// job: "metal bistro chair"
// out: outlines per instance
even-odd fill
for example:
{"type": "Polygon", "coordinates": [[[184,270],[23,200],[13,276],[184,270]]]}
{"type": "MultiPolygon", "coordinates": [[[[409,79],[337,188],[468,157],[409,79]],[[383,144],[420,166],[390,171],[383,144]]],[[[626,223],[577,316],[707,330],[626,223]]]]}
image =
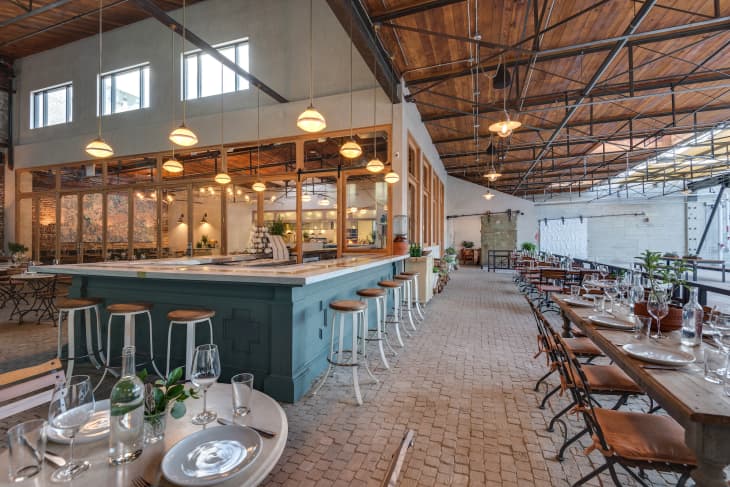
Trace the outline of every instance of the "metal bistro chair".
{"type": "Polygon", "coordinates": [[[675,473],[679,475],[677,486],[684,486],[697,462],[695,455],[684,443],[685,429],[671,417],[638,412],[620,411],[595,406],[596,402],[592,397],[593,387],[585,372],[585,366],[563,348],[563,353],[570,358],[570,366],[565,368],[576,387],[577,410],[583,415],[587,428],[592,434],[592,443],[585,451],[586,456],[597,450],[603,455],[605,463],[573,484],[576,487],[584,484],[608,469],[614,484],[618,487],[623,486],[616,474],[616,465],[621,466],[640,486],[649,487],[641,478],[641,473],[645,470],[675,473]],[[639,473],[632,471],[639,468],[639,473]]]}
{"type": "Polygon", "coordinates": [[[57,358],[53,360],[37,365],[0,374],[0,420],[42,405],[50,401],[55,387],[65,382],[65,376],[62,369],[61,363],[57,358]]]}

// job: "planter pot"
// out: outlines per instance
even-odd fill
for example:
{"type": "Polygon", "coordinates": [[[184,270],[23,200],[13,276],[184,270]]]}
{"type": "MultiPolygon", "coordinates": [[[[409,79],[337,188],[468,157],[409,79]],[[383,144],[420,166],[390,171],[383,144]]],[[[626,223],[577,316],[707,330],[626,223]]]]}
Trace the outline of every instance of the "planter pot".
{"type": "MultiPolygon", "coordinates": [[[[682,308],[670,304],[669,309],[669,314],[661,320],[661,332],[669,332],[681,329],[682,327],[682,308]]],[[[641,302],[636,302],[634,310],[635,314],[641,316],[651,317],[647,310],[647,304],[645,300],[641,302]]],[[[656,326],[656,321],[652,318],[653,322],[652,326],[656,326]]]]}
{"type": "Polygon", "coordinates": [[[144,416],[144,441],[145,445],[153,444],[164,439],[165,429],[166,429],[167,411],[157,414],[144,416]]]}
{"type": "Polygon", "coordinates": [[[409,254],[410,250],[410,246],[408,240],[397,236],[393,243],[393,255],[405,255],[409,254]]]}

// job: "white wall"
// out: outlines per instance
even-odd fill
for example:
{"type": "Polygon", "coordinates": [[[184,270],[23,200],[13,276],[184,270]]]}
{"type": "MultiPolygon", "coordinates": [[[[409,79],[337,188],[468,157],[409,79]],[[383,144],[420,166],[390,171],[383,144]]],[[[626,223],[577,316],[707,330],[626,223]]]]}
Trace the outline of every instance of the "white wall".
{"type": "Polygon", "coordinates": [[[473,216],[447,219],[447,231],[446,246],[460,247],[463,241],[473,241],[479,247],[481,240],[481,215],[488,211],[493,213],[502,212],[507,210],[520,211],[525,214],[517,217],[517,244],[527,241],[536,243],[537,223],[535,209],[532,202],[493,190],[495,197],[488,201],[481,196],[486,192],[486,187],[475,184],[449,175],[447,181],[447,213],[449,217],[468,214],[476,214],[473,216]]]}
{"type": "MultiPolygon", "coordinates": [[[[537,218],[541,219],[546,218],[604,216],[600,218],[586,218],[587,232],[587,254],[584,258],[624,265],[630,264],[635,256],[647,249],[663,252],[676,252],[684,255],[686,250],[685,235],[686,223],[684,198],[662,198],[654,200],[627,200],[603,202],[576,202],[564,204],[536,204],[537,218]],[[612,215],[637,213],[644,212],[646,216],[606,216],[612,215]]],[[[548,225],[560,225],[561,221],[551,221],[548,225]]]]}
{"type": "MultiPolygon", "coordinates": [[[[261,135],[265,138],[302,134],[295,126],[297,116],[308,104],[309,43],[308,2],[297,0],[209,0],[191,5],[188,10],[188,28],[212,45],[246,37],[250,39],[250,71],[292,103],[281,104],[262,94],[261,135]]],[[[18,60],[15,67],[18,78],[16,101],[16,168],[86,160],[83,147],[96,135],[96,83],[98,38],[94,36],[18,60]],[[30,91],[67,81],[74,81],[73,122],[34,130],[29,129],[30,91]]],[[[171,77],[171,31],[155,20],[146,20],[104,33],[103,71],[107,71],[146,62],[150,63],[150,108],[104,117],[104,136],[119,156],[169,150],[167,135],[172,127],[172,88],[179,101],[180,69],[171,77]]],[[[314,5],[314,39],[315,104],[326,117],[329,130],[349,128],[349,37],[324,0],[315,0],[314,5]]],[[[224,95],[225,125],[224,141],[248,141],[256,139],[256,89],[224,95]]],[[[220,143],[220,96],[188,101],[188,125],[197,132],[201,146],[220,143]]],[[[353,48],[354,126],[367,126],[373,123],[372,94],[373,76],[357,51],[353,48]]],[[[386,95],[379,89],[377,123],[390,123],[391,111],[386,95]]],[[[182,15],[180,10],[170,13],[179,21],[182,15]]],[[[181,104],[176,104],[177,119],[181,118],[181,104]]],[[[188,44],[187,51],[196,48],[188,44]]],[[[180,37],[176,39],[179,51],[180,37]]]]}

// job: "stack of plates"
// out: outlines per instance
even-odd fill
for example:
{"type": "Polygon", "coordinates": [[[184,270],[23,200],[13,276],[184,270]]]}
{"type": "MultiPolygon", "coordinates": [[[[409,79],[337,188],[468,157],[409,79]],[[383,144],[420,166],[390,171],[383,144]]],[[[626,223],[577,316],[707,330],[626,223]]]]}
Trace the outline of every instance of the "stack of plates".
{"type": "Polygon", "coordinates": [[[565,302],[572,306],[581,307],[593,307],[594,304],[592,300],[588,300],[578,297],[579,298],[569,297],[563,300],[565,302]]]}
{"type": "Polygon", "coordinates": [[[695,362],[695,358],[692,354],[678,350],[672,350],[648,344],[640,344],[634,343],[632,344],[627,344],[623,346],[624,351],[631,357],[647,362],[663,365],[681,367],[695,362]]]}
{"type": "Polygon", "coordinates": [[[612,316],[606,315],[592,315],[587,318],[595,324],[600,326],[624,330],[633,330],[634,325],[630,323],[616,318],[612,316]]]}

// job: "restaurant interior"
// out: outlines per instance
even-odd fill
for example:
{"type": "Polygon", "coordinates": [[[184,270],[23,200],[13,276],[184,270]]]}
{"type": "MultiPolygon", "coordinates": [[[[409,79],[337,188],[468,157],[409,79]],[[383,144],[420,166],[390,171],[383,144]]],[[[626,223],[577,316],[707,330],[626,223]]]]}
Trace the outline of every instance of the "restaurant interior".
{"type": "Polygon", "coordinates": [[[675,486],[730,486],[730,192],[730,0],[6,0],[0,11],[0,485],[220,486],[675,486]]]}

